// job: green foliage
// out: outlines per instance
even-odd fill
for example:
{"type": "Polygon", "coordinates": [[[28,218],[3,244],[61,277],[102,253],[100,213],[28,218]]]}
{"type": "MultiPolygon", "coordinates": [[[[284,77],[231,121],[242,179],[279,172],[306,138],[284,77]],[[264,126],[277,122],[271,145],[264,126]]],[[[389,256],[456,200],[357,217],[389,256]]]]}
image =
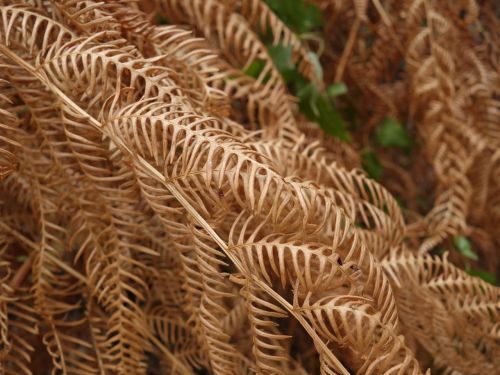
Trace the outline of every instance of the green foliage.
{"type": "Polygon", "coordinates": [[[478,255],[473,251],[469,240],[466,237],[462,236],[457,236],[452,239],[457,250],[465,257],[473,260],[476,261],[479,259],[478,255]]]}
{"type": "MultiPolygon", "coordinates": [[[[478,261],[479,259],[478,255],[473,251],[470,241],[466,237],[462,236],[457,236],[453,238],[454,245],[461,255],[465,257],[474,261],[478,261]]],[[[466,263],[466,270],[469,274],[473,276],[478,277],[491,284],[496,285],[497,283],[496,276],[484,270],[475,268],[471,268],[467,261],[466,263]]]]}
{"type": "Polygon", "coordinates": [[[309,54],[308,55],[309,59],[314,67],[315,73],[319,80],[323,81],[323,69],[321,63],[317,54],[311,51],[307,53],[309,54]]]}
{"type": "Polygon", "coordinates": [[[492,274],[484,270],[471,268],[467,272],[471,275],[477,277],[478,277],[491,284],[496,285],[497,285],[497,281],[495,276],[492,274]]]}
{"type": "Polygon", "coordinates": [[[408,152],[411,148],[412,140],[406,129],[398,122],[392,118],[386,117],[376,130],[376,137],[377,141],[381,146],[392,147],[397,147],[402,149],[408,152]]]}
{"type": "Polygon", "coordinates": [[[299,79],[300,74],[297,70],[292,60],[292,46],[285,46],[280,44],[273,46],[268,46],[268,51],[271,58],[274,64],[277,69],[281,74],[286,83],[289,83],[299,79]]]}
{"type": "Polygon", "coordinates": [[[257,59],[251,63],[245,70],[244,68],[244,73],[254,78],[258,78],[263,69],[265,65],[265,61],[261,59],[257,59]]]}
{"type": "Polygon", "coordinates": [[[361,154],[362,160],[362,165],[363,169],[367,172],[368,176],[373,179],[379,181],[383,173],[383,169],[375,152],[370,150],[366,150],[361,154]]]}
{"type": "Polygon", "coordinates": [[[309,83],[299,89],[296,94],[299,98],[299,104],[302,111],[311,120],[319,124],[322,129],[329,134],[333,135],[344,141],[350,141],[350,136],[345,127],[341,116],[334,106],[326,92],[319,90],[316,85],[309,83]]]}
{"type": "MultiPolygon", "coordinates": [[[[298,70],[292,60],[292,46],[279,44],[270,46],[268,34],[262,38],[267,42],[268,52],[275,66],[280,73],[294,95],[299,98],[299,106],[302,112],[312,121],[316,122],[327,133],[345,141],[350,141],[350,134],[346,129],[341,115],[335,107],[333,98],[348,91],[344,83],[330,86],[328,91],[322,90],[314,83],[307,80],[298,70]]],[[[279,18],[293,30],[300,34],[313,31],[323,26],[323,20],[319,8],[302,0],[266,0],[266,2],[279,18]]],[[[315,70],[316,75],[321,81],[323,78],[323,71],[318,55],[309,51],[308,56],[315,70]]],[[[246,71],[250,76],[257,73],[259,65],[254,61],[246,71]]]]}
{"type": "Polygon", "coordinates": [[[348,91],[347,86],[342,82],[340,83],[338,83],[330,85],[327,89],[327,91],[328,95],[332,98],[346,94],[348,91]]]}
{"type": "MultiPolygon", "coordinates": [[[[333,102],[328,94],[325,90],[321,90],[317,85],[307,80],[298,70],[292,60],[292,47],[279,44],[274,46],[268,46],[268,52],[275,66],[280,73],[294,95],[299,98],[299,106],[302,112],[312,121],[317,122],[324,131],[345,141],[350,140],[350,136],[345,127],[341,116],[335,107],[333,102]]],[[[315,65],[318,73],[322,76],[322,69],[316,54],[315,65]]]]}
{"type": "Polygon", "coordinates": [[[324,23],[321,11],[317,6],[307,3],[303,0],[264,0],[278,17],[294,31],[300,34],[311,32],[322,27],[324,23]]]}

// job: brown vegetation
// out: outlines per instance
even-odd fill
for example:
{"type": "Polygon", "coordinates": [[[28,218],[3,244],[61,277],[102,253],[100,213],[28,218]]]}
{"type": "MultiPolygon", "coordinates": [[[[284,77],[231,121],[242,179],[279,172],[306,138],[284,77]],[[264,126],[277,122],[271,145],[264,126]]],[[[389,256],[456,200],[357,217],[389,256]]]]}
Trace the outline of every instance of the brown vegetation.
{"type": "Polygon", "coordinates": [[[40,0],[0,2],[0,374],[402,374],[495,375],[500,367],[499,288],[469,273],[497,275],[500,240],[500,22],[492,1],[426,0],[316,1],[312,13],[320,9],[324,23],[320,29],[301,33],[262,0],[164,0],[146,1],[40,0]],[[290,66],[283,68],[273,54],[285,51],[290,47],[290,66]],[[339,87],[344,81],[349,93],[329,100],[326,93],[339,87]]]}

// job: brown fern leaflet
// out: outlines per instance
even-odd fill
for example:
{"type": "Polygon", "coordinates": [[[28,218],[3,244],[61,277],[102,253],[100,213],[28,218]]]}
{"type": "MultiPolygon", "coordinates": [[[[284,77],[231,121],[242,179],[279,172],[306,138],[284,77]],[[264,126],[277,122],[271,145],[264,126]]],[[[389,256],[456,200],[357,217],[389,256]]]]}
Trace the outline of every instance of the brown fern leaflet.
{"type": "Polygon", "coordinates": [[[500,32],[499,11],[491,1],[376,0],[370,1],[314,0],[326,21],[319,34],[303,35],[294,31],[262,0],[186,0],[122,1],[67,0],[33,1],[0,0],[0,373],[5,374],[333,374],[496,374],[500,365],[499,288],[463,271],[471,265],[455,254],[433,255],[437,246],[450,247],[455,236],[468,236],[479,253],[476,263],[498,273],[500,202],[500,32]],[[291,61],[301,76],[321,89],[343,80],[350,90],[338,103],[351,106],[357,115],[350,143],[328,136],[305,116],[268,49],[289,44],[291,61]],[[384,173],[379,184],[361,170],[362,151],[370,147],[375,128],[387,116],[408,121],[419,146],[412,157],[381,146],[378,153],[384,173]],[[262,69],[254,76],[245,73],[256,60],[262,69]],[[426,194],[432,198],[421,205],[418,198],[426,194]],[[397,199],[403,199],[407,207],[402,211],[397,199]],[[318,62],[311,50],[321,50],[318,62]]]}

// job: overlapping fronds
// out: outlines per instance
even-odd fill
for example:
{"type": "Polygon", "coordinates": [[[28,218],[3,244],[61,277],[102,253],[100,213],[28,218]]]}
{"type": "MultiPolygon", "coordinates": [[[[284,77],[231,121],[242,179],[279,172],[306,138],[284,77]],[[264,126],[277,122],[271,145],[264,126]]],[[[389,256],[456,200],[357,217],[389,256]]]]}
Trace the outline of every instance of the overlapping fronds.
{"type": "Polygon", "coordinates": [[[499,288],[463,271],[483,267],[496,274],[500,211],[500,96],[498,9],[488,2],[464,1],[396,0],[295,2],[315,19],[322,31],[280,13],[279,2],[258,0],[28,1],[0,0],[0,373],[11,374],[375,374],[495,374],[500,365],[499,288]],[[382,135],[400,125],[387,117],[408,122],[415,141],[382,135]],[[471,260],[455,255],[434,255],[454,242],[471,260]],[[372,178],[370,167],[383,168],[380,184],[372,178]],[[343,80],[350,91],[340,99],[336,91],[343,80]],[[338,120],[355,112],[348,130],[338,120]],[[333,121],[336,138],[323,132],[333,121]],[[385,117],[385,129],[376,128],[385,117]],[[372,158],[376,149],[380,166],[372,158]]]}

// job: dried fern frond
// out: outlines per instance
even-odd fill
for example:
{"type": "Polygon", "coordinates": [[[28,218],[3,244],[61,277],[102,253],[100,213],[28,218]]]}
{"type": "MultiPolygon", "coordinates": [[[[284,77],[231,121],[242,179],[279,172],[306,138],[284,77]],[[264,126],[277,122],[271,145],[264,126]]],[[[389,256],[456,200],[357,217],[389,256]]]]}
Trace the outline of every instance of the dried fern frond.
{"type": "Polygon", "coordinates": [[[298,7],[322,13],[325,25],[305,34],[287,24],[276,3],[261,0],[59,1],[4,1],[0,4],[0,374],[164,374],[430,374],[430,370],[458,374],[494,374],[499,365],[499,315],[498,288],[464,272],[489,262],[489,270],[496,273],[497,261],[500,180],[498,72],[498,17],[492,5],[476,1],[440,2],[421,0],[328,1],[296,2],[298,7]],[[388,117],[405,121],[418,143],[399,150],[390,144],[375,144],[381,132],[379,123],[388,117]],[[344,115],[357,112],[349,121],[350,143],[329,136],[314,123],[325,105],[344,115]],[[366,167],[365,153],[377,150],[383,172],[380,183],[369,177],[359,167],[366,167]],[[459,239],[468,261],[457,255],[431,256],[438,245],[450,246],[459,239]],[[299,84],[285,77],[272,48],[290,51],[288,67],[299,84]],[[349,86],[346,94],[334,93],[341,79],[349,86]],[[417,200],[424,192],[433,196],[421,204],[417,200]],[[407,208],[401,210],[401,195],[407,208]]]}

